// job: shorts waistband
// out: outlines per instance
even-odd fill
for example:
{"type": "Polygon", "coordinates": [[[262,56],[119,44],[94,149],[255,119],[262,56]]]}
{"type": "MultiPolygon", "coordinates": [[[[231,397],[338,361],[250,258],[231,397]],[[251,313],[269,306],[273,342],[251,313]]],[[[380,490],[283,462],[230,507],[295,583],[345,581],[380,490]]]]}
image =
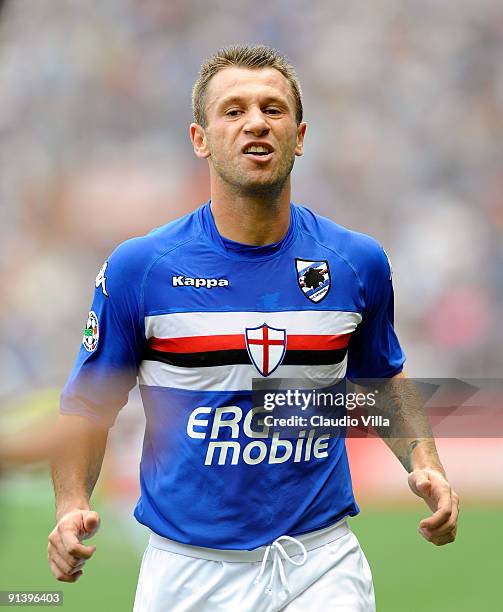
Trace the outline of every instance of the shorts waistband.
{"type": "MultiPolygon", "coordinates": [[[[262,546],[252,550],[234,550],[207,548],[180,543],[161,536],[152,532],[150,536],[149,545],[155,548],[186,556],[214,561],[239,562],[262,562],[267,546],[262,546]]],[[[300,541],[308,552],[338,539],[350,531],[346,517],[332,525],[322,529],[295,536],[294,540],[300,541]]],[[[281,544],[288,554],[293,556],[299,554],[298,545],[287,541],[281,544]]]]}

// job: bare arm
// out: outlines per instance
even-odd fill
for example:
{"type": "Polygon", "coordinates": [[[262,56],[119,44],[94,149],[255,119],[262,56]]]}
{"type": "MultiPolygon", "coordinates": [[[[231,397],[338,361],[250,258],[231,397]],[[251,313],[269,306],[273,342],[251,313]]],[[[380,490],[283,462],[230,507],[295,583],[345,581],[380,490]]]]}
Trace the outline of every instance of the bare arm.
{"type": "Polygon", "coordinates": [[[433,512],[432,516],[422,520],[419,525],[419,531],[424,538],[437,545],[442,545],[454,541],[456,535],[459,501],[457,494],[451,489],[438,454],[428,418],[423,409],[423,402],[413,382],[402,373],[389,380],[379,391],[378,412],[390,420],[390,427],[375,428],[409,474],[408,481],[410,487],[415,494],[423,498],[433,512]]]}
{"type": "Polygon", "coordinates": [[[49,536],[48,557],[52,572],[59,581],[75,582],[82,573],[82,568],[86,560],[91,557],[95,550],[94,546],[84,546],[81,541],[95,534],[99,526],[99,515],[90,509],[90,498],[100,472],[105,451],[108,433],[107,429],[83,417],[60,415],[57,424],[57,442],[51,463],[56,503],[56,526],[49,536]]]}
{"type": "Polygon", "coordinates": [[[379,389],[378,413],[390,420],[390,427],[375,427],[376,430],[409,473],[416,469],[428,468],[437,469],[445,478],[445,472],[440,460],[438,454],[429,421],[423,409],[422,400],[413,382],[401,373],[391,379],[379,389]]]}

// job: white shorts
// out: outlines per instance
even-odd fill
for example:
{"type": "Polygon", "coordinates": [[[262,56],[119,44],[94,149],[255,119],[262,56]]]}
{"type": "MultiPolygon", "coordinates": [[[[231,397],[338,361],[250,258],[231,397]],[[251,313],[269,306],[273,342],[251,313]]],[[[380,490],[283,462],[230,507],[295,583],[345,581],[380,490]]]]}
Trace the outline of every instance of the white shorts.
{"type": "Polygon", "coordinates": [[[269,547],[262,547],[251,551],[219,550],[184,545],[153,534],[143,557],[133,612],[271,612],[275,611],[296,612],[323,611],[352,612],[375,612],[375,604],[371,570],[356,537],[344,520],[334,526],[292,538],[281,536],[269,547]]]}

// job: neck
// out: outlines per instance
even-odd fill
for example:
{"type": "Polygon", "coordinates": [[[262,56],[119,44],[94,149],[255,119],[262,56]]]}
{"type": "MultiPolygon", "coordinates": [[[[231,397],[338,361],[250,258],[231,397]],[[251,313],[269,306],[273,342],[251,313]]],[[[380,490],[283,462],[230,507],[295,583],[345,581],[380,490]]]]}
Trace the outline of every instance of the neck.
{"type": "Polygon", "coordinates": [[[276,190],[262,191],[257,190],[246,193],[239,189],[226,184],[212,184],[211,195],[211,209],[217,229],[222,236],[239,243],[256,246],[260,246],[278,242],[285,236],[288,231],[290,220],[290,176],[284,185],[276,190]]]}

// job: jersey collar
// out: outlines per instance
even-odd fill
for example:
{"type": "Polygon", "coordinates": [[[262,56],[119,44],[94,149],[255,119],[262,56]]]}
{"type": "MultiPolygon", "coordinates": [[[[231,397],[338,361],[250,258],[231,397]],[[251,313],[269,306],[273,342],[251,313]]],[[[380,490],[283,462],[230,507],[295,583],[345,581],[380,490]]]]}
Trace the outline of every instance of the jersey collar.
{"type": "Polygon", "coordinates": [[[257,246],[244,244],[231,240],[223,236],[218,232],[213,215],[210,208],[211,200],[210,200],[199,209],[199,220],[205,237],[211,244],[213,248],[229,258],[247,261],[257,261],[270,259],[280,255],[292,244],[296,237],[297,233],[297,211],[296,207],[292,202],[290,205],[290,222],[288,230],[285,236],[278,242],[266,245],[257,246]]]}

